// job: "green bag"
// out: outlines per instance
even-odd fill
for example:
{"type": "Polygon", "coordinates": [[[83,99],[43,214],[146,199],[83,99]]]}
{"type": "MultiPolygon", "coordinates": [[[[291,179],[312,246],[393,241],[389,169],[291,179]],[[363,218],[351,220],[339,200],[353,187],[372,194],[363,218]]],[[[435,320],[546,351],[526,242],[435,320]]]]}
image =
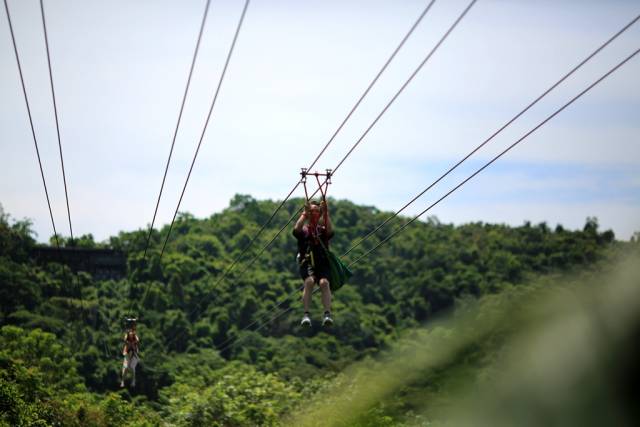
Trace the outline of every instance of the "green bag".
{"type": "Polygon", "coordinates": [[[324,244],[321,243],[324,250],[328,258],[330,271],[329,274],[330,287],[332,291],[336,291],[346,283],[346,282],[353,274],[349,268],[340,259],[340,258],[327,249],[324,244]]]}

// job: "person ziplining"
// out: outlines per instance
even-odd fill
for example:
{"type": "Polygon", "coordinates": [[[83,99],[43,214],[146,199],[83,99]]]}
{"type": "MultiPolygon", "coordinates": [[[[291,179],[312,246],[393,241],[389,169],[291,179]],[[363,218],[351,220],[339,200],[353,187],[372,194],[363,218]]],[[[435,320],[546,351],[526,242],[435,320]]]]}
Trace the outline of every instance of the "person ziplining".
{"type": "Polygon", "coordinates": [[[321,202],[309,200],[306,184],[307,170],[303,169],[301,173],[305,192],[305,207],[300,217],[294,225],[293,234],[296,238],[298,243],[298,252],[296,257],[300,275],[304,283],[303,296],[304,314],[301,321],[301,326],[310,328],[311,324],[309,307],[314,286],[316,282],[321,289],[324,311],[322,326],[330,326],[333,322],[331,315],[331,293],[329,277],[330,268],[326,251],[329,245],[329,240],[333,237],[334,233],[329,214],[326,194],[330,181],[331,171],[327,170],[325,174],[314,173],[321,193],[321,202]],[[320,183],[320,176],[325,176],[325,183],[320,183]]]}
{"type": "Polygon", "coordinates": [[[352,273],[329,251],[329,242],[334,235],[326,196],[331,179],[331,170],[327,169],[325,173],[309,173],[306,169],[302,169],[301,180],[305,190],[305,204],[303,212],[295,224],[293,230],[293,235],[297,238],[298,252],[296,257],[300,275],[303,281],[303,302],[304,312],[301,322],[302,327],[311,327],[310,307],[311,299],[315,284],[317,283],[321,291],[324,310],[322,325],[327,327],[333,324],[331,312],[332,289],[337,290],[352,273]],[[321,196],[320,202],[309,199],[306,181],[307,175],[315,176],[321,196]],[[320,177],[325,177],[324,182],[320,183],[320,177]]]}
{"type": "Polygon", "coordinates": [[[135,370],[140,358],[139,357],[139,350],[140,340],[136,331],[136,318],[127,318],[128,327],[123,339],[124,341],[124,345],[122,350],[123,360],[120,387],[125,387],[125,375],[127,370],[131,371],[132,375],[131,387],[135,387],[136,381],[135,370]]]}

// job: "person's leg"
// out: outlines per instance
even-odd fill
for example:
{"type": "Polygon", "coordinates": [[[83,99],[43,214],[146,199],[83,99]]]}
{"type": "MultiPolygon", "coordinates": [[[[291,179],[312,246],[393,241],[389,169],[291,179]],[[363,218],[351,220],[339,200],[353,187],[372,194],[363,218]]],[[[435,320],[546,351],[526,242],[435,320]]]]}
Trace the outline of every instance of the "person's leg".
{"type": "Polygon", "coordinates": [[[303,299],[303,304],[305,313],[309,313],[309,310],[315,279],[313,276],[309,276],[304,280],[303,299]]]}
{"type": "Polygon", "coordinates": [[[120,387],[124,387],[125,384],[124,383],[125,375],[127,367],[127,365],[126,356],[124,361],[121,372],[121,380],[120,387]]]}
{"type": "Polygon", "coordinates": [[[311,321],[309,311],[310,303],[315,280],[313,276],[311,275],[304,279],[303,294],[303,299],[304,313],[300,325],[304,327],[311,327],[311,321]]]}
{"type": "Polygon", "coordinates": [[[135,387],[136,383],[136,370],[137,360],[137,356],[133,356],[131,360],[130,367],[130,369],[132,373],[132,378],[131,387],[135,387]]]}
{"type": "Polygon", "coordinates": [[[331,292],[329,280],[325,278],[321,278],[319,282],[320,287],[322,295],[322,301],[325,311],[330,313],[331,309],[331,292]]]}

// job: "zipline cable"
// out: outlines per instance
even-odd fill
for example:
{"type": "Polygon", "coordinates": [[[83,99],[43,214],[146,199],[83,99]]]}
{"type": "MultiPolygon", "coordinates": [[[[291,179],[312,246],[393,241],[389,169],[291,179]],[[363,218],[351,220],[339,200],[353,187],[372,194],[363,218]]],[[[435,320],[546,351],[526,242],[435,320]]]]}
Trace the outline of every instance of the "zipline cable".
{"type": "Polygon", "coordinates": [[[594,87],[630,60],[640,52],[639,48],[623,60],[565,104],[550,115],[512,144],[485,164],[471,175],[462,181],[429,206],[384,239],[371,249],[349,264],[349,267],[355,264],[363,258],[369,255],[379,247],[401,232],[407,227],[447,197],[481,172],[513,148],[545,124],[594,87]]]}
{"type": "MultiPolygon", "coordinates": [[[[277,314],[273,316],[267,321],[262,323],[255,329],[250,332],[258,332],[268,325],[282,316],[293,310],[293,305],[282,310],[277,314]]],[[[237,338],[230,338],[225,341],[221,344],[221,348],[218,350],[219,354],[223,354],[227,350],[234,347],[238,343],[242,341],[242,337],[238,336],[237,338]]],[[[238,333],[245,331],[249,328],[247,327],[241,329],[238,333]]],[[[319,291],[319,288],[315,288],[312,295],[319,291]]],[[[303,289],[301,287],[300,291],[303,289]]],[[[276,309],[279,305],[275,307],[276,309]]]]}
{"type": "MultiPolygon", "coordinates": [[[[306,170],[312,169],[357,109],[367,95],[414,31],[435,2],[435,0],[431,0],[408,31],[362,94],[348,113],[322,149],[306,170]]],[[[214,290],[227,277],[240,260],[248,251],[267,226],[290,198],[301,183],[298,181],[267,220],[234,260],[212,287],[214,290]]],[[[240,278],[250,268],[261,255],[277,238],[291,222],[296,215],[295,213],[284,226],[273,237],[245,267],[240,274],[240,278]]],[[[206,300],[199,303],[188,315],[189,318],[200,311],[200,307],[206,300]]],[[[311,197],[317,194],[318,190],[316,190],[311,197]]],[[[301,210],[302,208],[298,210],[298,215],[301,210]]]]}
{"type": "MultiPolygon", "coordinates": [[[[324,146],[306,170],[311,170],[333,141],[357,109],[392,61],[435,2],[435,0],[431,0],[423,10],[417,19],[389,57],[354,105],[324,146]]],[[[225,279],[253,245],[264,230],[271,222],[300,185],[300,181],[298,181],[281,202],[267,220],[254,235],[240,253],[225,270],[220,278],[216,282],[213,287],[214,288],[225,279]]],[[[292,221],[290,220],[285,227],[292,221]]],[[[260,253],[264,252],[265,247],[260,253]]],[[[253,265],[253,261],[249,264],[253,265]]]]}
{"type": "MultiPolygon", "coordinates": [[[[363,134],[359,137],[349,150],[332,170],[332,177],[336,172],[364,139],[379,120],[386,112],[423,67],[435,53],[470,10],[477,0],[472,0],[462,12],[420,63],[414,70],[407,79],[390,100],[366,129],[363,134]]],[[[259,252],[250,262],[247,267],[242,271],[241,277],[259,257],[279,236],[291,223],[299,213],[304,209],[301,207],[259,252]]],[[[311,196],[312,199],[319,190],[318,188],[311,196]]],[[[259,321],[254,321],[247,327],[250,327],[259,321]]],[[[287,300],[283,300],[276,307],[282,304],[287,300]]]]}
{"type": "MultiPolygon", "coordinates": [[[[460,183],[435,202],[380,242],[374,247],[349,264],[350,268],[362,259],[370,254],[382,245],[394,237],[444,199],[478,174],[529,136],[586,93],[614,72],[640,52],[640,49],[639,48],[623,60],[565,104],[554,112],[519,139],[460,183]]],[[[266,325],[292,310],[294,307],[289,307],[270,319],[268,323],[264,323],[254,331],[260,330],[266,325]]],[[[229,348],[233,347],[243,339],[241,338],[226,341],[234,341],[218,351],[221,353],[229,348]]],[[[314,292],[318,291],[317,287],[314,292]]]]}
{"type": "MultiPolygon", "coordinates": [[[[167,175],[179,128],[183,114],[190,85],[205,26],[210,6],[211,0],[207,0],[205,6],[191,62],[187,79],[175,128],[173,134],[170,150],[167,160],[156,204],[152,221],[149,230],[144,251],[143,258],[146,259],[147,254],[157,214],[167,175]]],[[[135,305],[135,301],[132,297],[132,301],[128,315],[134,316],[133,311],[135,305]]],[[[129,295],[132,296],[132,285],[130,285],[129,295]]],[[[143,296],[145,299],[148,291],[148,286],[143,296]]]]}
{"type": "MultiPolygon", "coordinates": [[[[40,155],[34,128],[33,121],[20,61],[11,18],[7,2],[7,0],[4,0],[4,4],[9,26],[13,46],[19,73],[22,88],[28,115],[32,135],[34,142],[35,148],[49,212],[53,227],[56,246],[60,250],[60,244],[52,213],[51,206],[45,179],[40,155]]],[[[67,208],[72,245],[74,240],[70,213],[67,188],[59,129],[59,124],[57,112],[50,57],[46,24],[43,4],[41,0],[40,3],[47,56],[47,60],[49,68],[49,75],[53,100],[59,150],[62,167],[65,191],[65,196],[67,196],[67,208]]],[[[80,305],[81,316],[86,322],[86,317],[84,300],[82,294],[82,289],[79,282],[79,278],[72,271],[72,283],[75,275],[75,283],[76,291],[80,300],[80,305]]]]}
{"type": "Polygon", "coordinates": [[[70,231],[71,243],[73,246],[74,240],[70,210],[68,191],[62,148],[59,122],[57,105],[54,86],[48,38],[43,0],[40,0],[40,5],[42,21],[45,43],[49,76],[53,105],[58,145],[65,192],[66,205],[67,209],[69,227],[70,231]]]}
{"type": "Polygon", "coordinates": [[[195,48],[192,59],[184,92],[183,95],[175,129],[173,135],[169,155],[166,164],[163,177],[156,204],[145,247],[144,254],[144,259],[146,257],[157,214],[167,175],[179,128],[185,106],[186,100],[192,77],[205,25],[207,18],[211,0],[207,0],[200,27],[195,48]]]}
{"type": "MultiPolygon", "coordinates": [[[[225,76],[242,26],[250,0],[246,0],[239,20],[235,32],[231,45],[229,49],[221,75],[217,85],[209,111],[203,127],[199,141],[195,152],[177,205],[171,222],[161,250],[159,258],[161,259],[163,255],[174,224],[179,209],[196,160],[215,106],[220,92],[221,86],[225,76]]],[[[148,286],[143,296],[141,304],[143,306],[150,286],[148,286]]]]}
{"type": "Polygon", "coordinates": [[[172,230],[173,225],[178,212],[196,160],[202,143],[215,106],[220,92],[221,87],[229,65],[246,13],[250,0],[246,0],[227,56],[225,62],[207,117],[204,124],[194,156],[192,161],[176,208],[160,253],[160,257],[162,257],[172,230]]]}
{"type": "MultiPolygon", "coordinates": [[[[355,149],[364,139],[371,130],[404,90],[422,68],[438,49],[453,30],[476,2],[478,0],[472,0],[446,32],[404,83],[364,132],[356,141],[349,150],[332,170],[332,177],[355,149]]],[[[301,207],[264,247],[260,251],[249,264],[253,264],[258,257],[271,245],[290,223],[295,219],[296,215],[299,215],[303,208],[301,207]]],[[[319,188],[309,197],[312,198],[318,193],[319,188]]]]}
{"type": "Polygon", "coordinates": [[[352,251],[371,236],[379,231],[383,226],[396,217],[419,198],[432,188],[464,162],[493,139],[547,95],[590,60],[619,36],[640,19],[640,14],[631,21],[595,50],[567,73],[539,96],[497,130],[438,178],[403,206],[374,229],[358,241],[345,252],[341,257],[345,257],[352,251]]]}
{"type": "Polygon", "coordinates": [[[341,167],[344,162],[350,155],[389,108],[429,60],[465,16],[477,0],[472,0],[440,39],[423,60],[378,115],[361,136],[337,165],[337,166],[333,168],[333,175],[341,167]]]}
{"type": "Polygon", "coordinates": [[[425,8],[390,56],[355,104],[341,123],[332,135],[329,140],[310,165],[306,170],[311,170],[333,141],[337,135],[342,129],[357,109],[361,103],[393,60],[397,54],[431,8],[435,1],[436,0],[431,0],[425,8]]]}
{"type": "Polygon", "coordinates": [[[20,61],[11,18],[8,6],[7,0],[4,0],[4,4],[7,17],[13,46],[21,84],[27,110],[30,127],[34,143],[41,176],[45,193],[47,204],[54,233],[55,240],[57,248],[59,249],[60,245],[53,215],[48,191],[45,178],[35,131],[29,102],[20,61]]]}
{"type": "MultiPolygon", "coordinates": [[[[373,248],[349,264],[349,268],[399,233],[416,220],[451,194],[494,162],[562,111],[595,86],[627,62],[640,51],[640,48],[633,53],[588,87],[581,92],[571,100],[553,113],[509,147],[479,169],[473,174],[459,184],[426,209],[412,219],[379,243],[373,248]]],[[[570,74],[580,67],[596,53],[612,41],[616,37],[626,30],[627,28],[638,20],[640,16],[635,19],[584,61],[576,68],[571,71],[570,74]]],[[[294,294],[290,294],[272,309],[277,309],[291,298],[294,294]]],[[[267,324],[278,318],[294,308],[290,307],[271,319],[267,324]]],[[[234,344],[225,346],[228,342],[235,340],[229,339],[221,344],[222,348],[218,351],[222,352],[234,344]]],[[[375,231],[370,233],[359,241],[358,245],[381,228],[379,226],[375,231]]],[[[245,330],[259,322],[255,321],[240,331],[245,330]]],[[[264,324],[253,331],[256,332],[264,327],[264,324]]],[[[355,246],[346,252],[349,253],[355,246]]],[[[568,77],[567,74],[561,81],[568,77]]],[[[549,94],[547,90],[544,95],[549,94]]],[[[299,289],[296,293],[300,293],[299,289]]],[[[407,204],[402,209],[406,208],[407,204]]],[[[416,200],[418,196],[411,203],[416,200]]],[[[553,89],[557,84],[552,87],[553,89]]]]}
{"type": "MultiPolygon", "coordinates": [[[[252,323],[238,331],[238,334],[242,332],[246,331],[252,326],[260,322],[260,326],[250,332],[257,332],[261,330],[268,325],[293,309],[293,305],[284,309],[279,313],[272,317],[267,321],[253,321],[252,323]]],[[[239,342],[243,339],[239,336],[235,338],[231,337],[220,344],[218,352],[222,354],[228,349],[233,347],[239,342]]],[[[301,292],[304,287],[300,287],[295,293],[288,296],[278,304],[272,308],[272,311],[279,308],[281,306],[286,302],[288,302],[292,296],[301,292]]],[[[320,288],[315,288],[312,293],[312,295],[316,293],[320,288]]]]}
{"type": "MultiPolygon", "coordinates": [[[[62,148],[58,112],[54,86],[49,44],[43,0],[39,0],[45,44],[49,77],[56,127],[56,131],[62,172],[69,226],[70,231],[71,245],[73,248],[75,246],[73,232],[70,210],[68,191],[62,148]]],[[[80,300],[80,314],[85,323],[88,323],[84,299],[82,293],[82,287],[78,274],[71,271],[72,282],[75,282],[76,291],[80,300]]]]}

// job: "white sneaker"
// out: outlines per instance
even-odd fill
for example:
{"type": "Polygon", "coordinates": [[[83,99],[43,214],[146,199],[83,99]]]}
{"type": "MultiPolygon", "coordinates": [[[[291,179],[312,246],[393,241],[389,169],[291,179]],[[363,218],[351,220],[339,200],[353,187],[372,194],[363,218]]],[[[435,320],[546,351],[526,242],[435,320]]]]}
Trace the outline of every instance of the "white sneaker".
{"type": "Polygon", "coordinates": [[[325,327],[332,326],[333,324],[333,320],[331,317],[329,312],[325,312],[323,317],[322,326],[325,327]]]}
{"type": "Polygon", "coordinates": [[[120,384],[120,387],[123,388],[125,387],[124,381],[123,380],[120,384]]]}
{"type": "Polygon", "coordinates": [[[308,313],[304,313],[303,317],[300,324],[303,327],[311,327],[311,320],[308,313]]]}

